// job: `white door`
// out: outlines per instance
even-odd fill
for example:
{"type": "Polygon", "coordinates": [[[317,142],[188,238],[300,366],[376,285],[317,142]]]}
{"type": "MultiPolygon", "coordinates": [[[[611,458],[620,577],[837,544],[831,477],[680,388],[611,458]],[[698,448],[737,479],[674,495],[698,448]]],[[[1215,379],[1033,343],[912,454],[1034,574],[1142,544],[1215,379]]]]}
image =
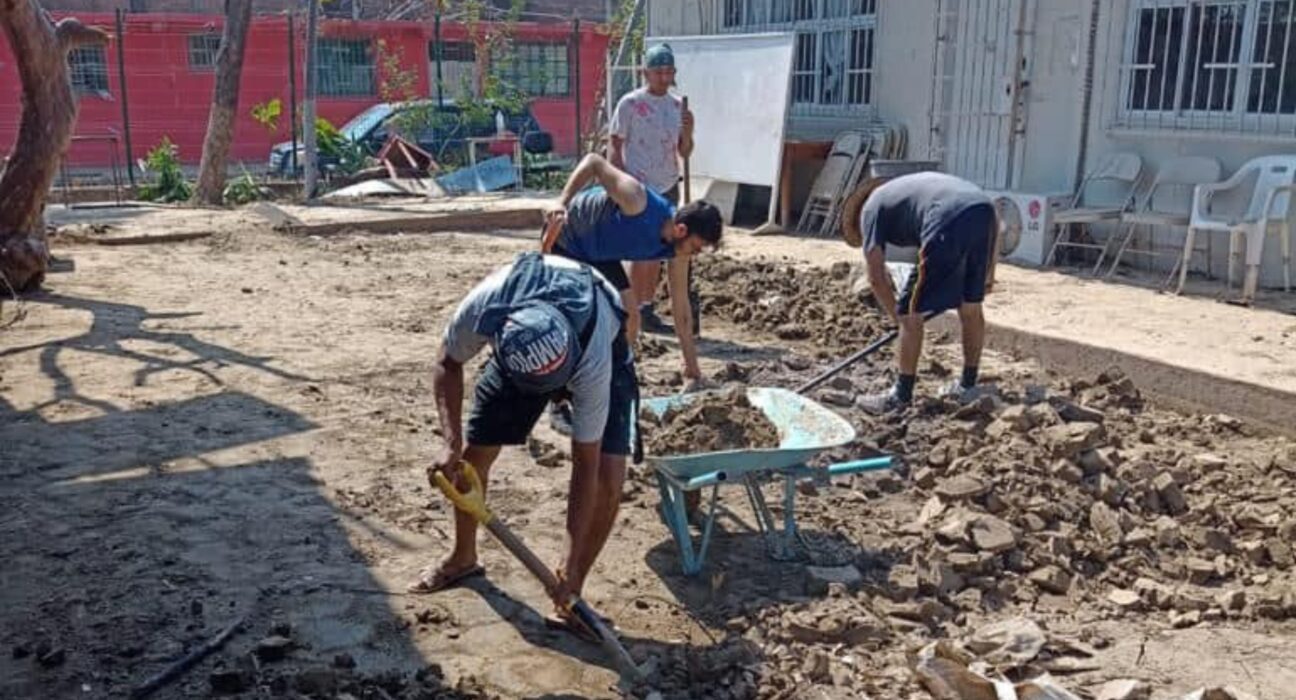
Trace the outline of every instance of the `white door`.
{"type": "Polygon", "coordinates": [[[1029,57],[1027,28],[1031,24],[1034,0],[938,0],[936,61],[933,90],[932,135],[933,158],[941,162],[945,171],[963,177],[985,188],[999,190],[1014,189],[1019,175],[1025,123],[1025,95],[1029,57]]]}

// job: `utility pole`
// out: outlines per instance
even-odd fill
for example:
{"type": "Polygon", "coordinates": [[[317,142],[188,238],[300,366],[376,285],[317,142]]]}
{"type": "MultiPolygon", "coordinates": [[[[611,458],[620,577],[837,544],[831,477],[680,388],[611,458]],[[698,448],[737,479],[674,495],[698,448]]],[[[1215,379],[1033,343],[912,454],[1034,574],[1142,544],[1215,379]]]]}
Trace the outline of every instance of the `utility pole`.
{"type": "Polygon", "coordinates": [[[307,0],[308,6],[305,67],[306,77],[303,130],[305,158],[304,170],[305,174],[304,192],[306,200],[313,199],[316,193],[318,178],[317,142],[315,125],[316,117],[317,65],[316,41],[318,29],[319,0],[307,0]]]}

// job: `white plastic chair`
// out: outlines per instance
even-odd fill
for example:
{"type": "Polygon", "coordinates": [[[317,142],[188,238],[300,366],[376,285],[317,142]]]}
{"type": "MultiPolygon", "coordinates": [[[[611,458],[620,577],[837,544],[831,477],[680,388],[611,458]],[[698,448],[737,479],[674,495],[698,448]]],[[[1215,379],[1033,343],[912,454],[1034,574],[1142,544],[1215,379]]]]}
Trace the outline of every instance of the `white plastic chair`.
{"type": "Polygon", "coordinates": [[[1176,260],[1162,286],[1164,290],[1175,277],[1181,263],[1181,256],[1177,247],[1169,251],[1152,247],[1146,249],[1130,248],[1130,244],[1139,228],[1187,229],[1190,223],[1194,189],[1197,185],[1218,183],[1222,174],[1220,162],[1212,157],[1188,156],[1169,159],[1161,165],[1150,188],[1137,208],[1120,216],[1124,229],[1120,244],[1106,277],[1111,279],[1125,254],[1155,256],[1173,255],[1176,260]]]}
{"type": "Polygon", "coordinates": [[[1177,293],[1181,293],[1185,282],[1196,232],[1228,232],[1230,242],[1227,281],[1228,288],[1232,289],[1236,262],[1241,256],[1240,244],[1245,243],[1246,255],[1246,269],[1241,301],[1248,304],[1254,300],[1265,238],[1272,229],[1281,233],[1285,291],[1291,290],[1290,240],[1291,232],[1290,217],[1296,210],[1291,204],[1292,192],[1296,192],[1296,154],[1259,157],[1248,162],[1226,181],[1211,185],[1199,185],[1195,190],[1181,267],[1177,293]],[[1211,211],[1212,198],[1229,191],[1238,191],[1252,178],[1254,182],[1246,209],[1240,214],[1229,215],[1211,211]]]}
{"type": "Polygon", "coordinates": [[[1094,223],[1119,221],[1122,215],[1131,209],[1143,170],[1142,160],[1137,154],[1120,152],[1107,155],[1082,181],[1069,207],[1055,212],[1052,221],[1058,231],[1045,263],[1049,265],[1055,264],[1058,248],[1099,249],[1100,253],[1092,271],[1096,276],[1105,258],[1110,243],[1093,243],[1071,240],[1069,234],[1077,227],[1086,227],[1094,223]],[[1097,183],[1109,183],[1115,186],[1117,194],[1106,202],[1096,202],[1092,190],[1097,183]]]}

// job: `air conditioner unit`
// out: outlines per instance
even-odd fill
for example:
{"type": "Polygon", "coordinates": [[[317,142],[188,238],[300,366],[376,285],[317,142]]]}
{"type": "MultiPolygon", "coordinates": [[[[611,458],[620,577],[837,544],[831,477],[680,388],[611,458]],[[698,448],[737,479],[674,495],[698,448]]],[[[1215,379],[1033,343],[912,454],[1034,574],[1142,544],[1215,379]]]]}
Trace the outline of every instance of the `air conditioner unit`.
{"type": "Polygon", "coordinates": [[[1053,213],[1070,205],[1071,194],[1045,194],[1002,191],[989,191],[997,209],[1000,221],[1000,252],[1002,259],[1025,265],[1042,266],[1054,241],[1053,213]]]}

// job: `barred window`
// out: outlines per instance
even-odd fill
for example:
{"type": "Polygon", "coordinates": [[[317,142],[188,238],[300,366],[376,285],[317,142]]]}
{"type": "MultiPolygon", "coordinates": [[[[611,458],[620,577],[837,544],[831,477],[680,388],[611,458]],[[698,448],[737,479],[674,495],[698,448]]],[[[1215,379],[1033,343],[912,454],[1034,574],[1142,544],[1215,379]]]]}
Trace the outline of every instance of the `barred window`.
{"type": "Polygon", "coordinates": [[[554,96],[567,96],[571,93],[569,46],[565,43],[519,43],[512,46],[512,56],[496,56],[496,67],[501,78],[529,97],[554,96]]]}
{"type": "Polygon", "coordinates": [[[221,35],[213,33],[189,35],[188,39],[188,45],[189,67],[191,71],[199,72],[214,70],[221,40],[221,35]]]}
{"type": "Polygon", "coordinates": [[[872,103],[874,79],[874,59],[877,0],[724,0],[720,24],[730,31],[792,31],[796,33],[792,80],[792,102],[796,111],[803,113],[843,114],[856,112],[872,103]]]}
{"type": "Polygon", "coordinates": [[[323,38],[318,40],[316,48],[318,62],[317,77],[319,94],[323,96],[346,97],[375,95],[374,62],[371,42],[366,39],[343,39],[323,38]]]}
{"type": "Polygon", "coordinates": [[[1121,75],[1120,125],[1139,127],[1232,129],[1240,132],[1294,135],[1296,124],[1296,32],[1293,28],[1296,0],[1135,0],[1132,5],[1121,75]]]}
{"type": "Polygon", "coordinates": [[[109,88],[105,49],[101,46],[81,46],[70,51],[68,55],[68,63],[70,78],[74,91],[80,94],[90,93],[95,94],[106,94],[109,88]]]}

